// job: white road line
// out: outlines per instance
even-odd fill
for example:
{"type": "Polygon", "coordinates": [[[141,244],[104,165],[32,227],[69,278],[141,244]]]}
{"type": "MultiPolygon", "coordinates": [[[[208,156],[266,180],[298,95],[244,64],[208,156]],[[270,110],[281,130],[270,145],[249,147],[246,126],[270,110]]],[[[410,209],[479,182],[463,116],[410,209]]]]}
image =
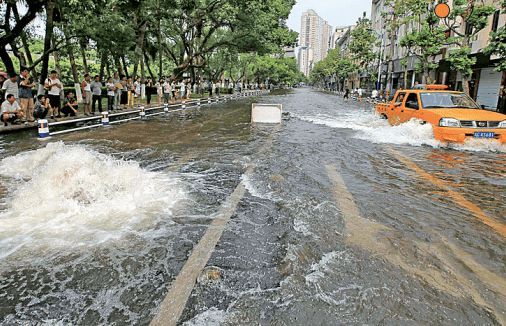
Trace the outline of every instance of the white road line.
{"type": "MultiPolygon", "coordinates": [[[[159,312],[151,322],[150,326],[176,326],[181,316],[198,277],[202,272],[211,256],[218,242],[222,235],[226,225],[234,213],[238,204],[245,194],[246,190],[243,180],[241,181],[232,194],[227,199],[220,209],[215,215],[213,221],[204,235],[193,249],[191,254],[179,274],[171,285],[168,293],[159,308],[159,312]]],[[[258,155],[264,152],[269,148],[272,147],[273,139],[271,135],[257,153],[258,155]]],[[[243,174],[248,177],[253,174],[254,166],[250,165],[243,174]]]]}
{"type": "MultiPolygon", "coordinates": [[[[152,321],[150,325],[155,326],[169,326],[176,325],[181,316],[198,277],[204,269],[214,250],[223,232],[226,225],[235,211],[238,204],[245,194],[245,186],[242,181],[227,199],[218,212],[204,235],[193,249],[192,253],[176,278],[164,300],[161,304],[159,313],[152,321]]],[[[253,168],[249,167],[245,173],[247,175],[253,173],[253,168]]]]}

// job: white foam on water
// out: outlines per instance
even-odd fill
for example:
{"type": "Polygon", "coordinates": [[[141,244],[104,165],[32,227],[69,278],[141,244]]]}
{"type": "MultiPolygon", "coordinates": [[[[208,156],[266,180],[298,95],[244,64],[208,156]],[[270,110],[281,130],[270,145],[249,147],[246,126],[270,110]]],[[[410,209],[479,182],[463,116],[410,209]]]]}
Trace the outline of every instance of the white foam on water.
{"type": "Polygon", "coordinates": [[[252,196],[263,199],[273,201],[278,201],[274,193],[275,192],[270,189],[269,185],[263,182],[255,180],[254,176],[243,174],[241,177],[244,186],[252,196]]]}
{"type": "Polygon", "coordinates": [[[94,151],[80,145],[67,145],[60,142],[49,144],[43,148],[3,159],[0,163],[0,173],[9,183],[9,194],[6,211],[0,213],[0,260],[12,254],[31,257],[44,252],[69,248],[94,246],[115,239],[119,239],[129,233],[141,234],[162,219],[170,219],[171,210],[178,201],[184,198],[184,192],[175,178],[165,174],[145,171],[135,162],[122,161],[94,151]]]}
{"type": "Polygon", "coordinates": [[[492,140],[478,140],[471,139],[462,144],[443,144],[434,138],[432,126],[429,124],[422,125],[419,120],[413,119],[405,123],[395,126],[391,126],[387,120],[381,119],[375,112],[359,110],[361,111],[349,111],[345,112],[339,111],[328,114],[322,113],[310,114],[306,113],[302,114],[293,114],[300,119],[320,125],[324,125],[332,128],[347,129],[351,129],[357,131],[353,138],[369,141],[375,143],[381,143],[401,145],[421,146],[424,145],[436,148],[441,148],[441,147],[464,151],[487,152],[497,152],[506,153],[506,145],[501,145],[498,141],[492,140]]]}
{"type": "Polygon", "coordinates": [[[218,326],[222,324],[226,320],[227,314],[225,311],[213,307],[197,315],[190,320],[183,323],[183,326],[218,326]]]}

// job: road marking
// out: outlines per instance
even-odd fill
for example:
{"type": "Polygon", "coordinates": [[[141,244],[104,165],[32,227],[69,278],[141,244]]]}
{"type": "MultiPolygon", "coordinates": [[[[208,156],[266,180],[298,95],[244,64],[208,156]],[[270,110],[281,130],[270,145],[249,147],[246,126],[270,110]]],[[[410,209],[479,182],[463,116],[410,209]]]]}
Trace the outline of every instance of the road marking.
{"type": "Polygon", "coordinates": [[[480,221],[493,229],[502,236],[506,238],[506,224],[488,216],[480,207],[468,200],[461,194],[449,187],[446,182],[432,175],[421,168],[414,162],[397,151],[389,147],[387,150],[401,162],[416,173],[422,178],[443,190],[459,205],[465,208],[473,214],[480,221]]]}
{"type": "MultiPolygon", "coordinates": [[[[193,249],[192,253],[176,278],[164,300],[160,306],[160,312],[151,322],[151,326],[169,326],[176,325],[180,318],[197,279],[205,267],[213,252],[223,232],[226,225],[235,211],[238,204],[245,194],[245,187],[242,181],[227,199],[218,212],[204,235],[193,249]]],[[[245,174],[251,174],[254,168],[250,167],[245,174]]]]}
{"type": "MultiPolygon", "coordinates": [[[[226,225],[235,212],[238,204],[243,197],[246,191],[244,181],[241,181],[232,194],[228,197],[219,210],[215,215],[211,224],[208,228],[204,235],[193,249],[191,254],[170,288],[165,298],[162,302],[159,308],[159,312],[151,322],[150,326],[176,326],[181,316],[199,275],[202,273],[224,231],[226,225]]],[[[272,133],[256,155],[261,154],[271,147],[273,142],[272,133]]],[[[254,170],[254,166],[250,164],[244,173],[244,176],[251,176],[254,170]]]]}
{"type": "Polygon", "coordinates": [[[472,256],[462,250],[440,235],[429,230],[424,231],[442,239],[440,243],[429,243],[412,240],[412,244],[406,243],[406,239],[397,231],[375,221],[362,217],[358,208],[342,177],[333,165],[326,165],[327,173],[333,184],[332,190],[334,198],[341,212],[345,225],[345,239],[346,243],[362,248],[404,270],[409,274],[415,275],[435,288],[449,293],[457,297],[471,297],[474,302],[483,307],[493,315],[499,323],[506,325],[506,317],[503,309],[504,303],[504,291],[506,287],[506,282],[503,277],[490,271],[474,260],[472,256]],[[473,272],[473,276],[483,283],[488,284],[492,290],[497,293],[499,302],[486,300],[482,295],[482,289],[472,282],[467,274],[469,270],[460,268],[460,263],[464,264],[473,272]],[[435,257],[444,265],[439,267],[433,264],[426,264],[426,257],[435,257]],[[403,243],[407,244],[401,247],[392,243],[403,243]],[[454,258],[449,255],[448,251],[454,254],[454,258]],[[404,250],[412,246],[413,250],[404,250]],[[458,262],[453,261],[458,258],[458,262]]]}

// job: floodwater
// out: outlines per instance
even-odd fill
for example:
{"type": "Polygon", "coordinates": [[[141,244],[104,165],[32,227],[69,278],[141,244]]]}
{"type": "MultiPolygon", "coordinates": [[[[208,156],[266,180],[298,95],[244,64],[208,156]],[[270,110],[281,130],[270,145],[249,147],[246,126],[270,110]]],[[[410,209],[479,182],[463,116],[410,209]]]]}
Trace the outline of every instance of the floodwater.
{"type": "Polygon", "coordinates": [[[412,122],[392,128],[373,114],[369,104],[345,103],[339,97],[304,88],[258,97],[102,129],[56,137],[47,144],[36,141],[31,133],[2,136],[0,145],[0,324],[146,325],[155,317],[168,289],[217,212],[241,181],[247,189],[207,265],[217,267],[219,278],[199,278],[179,322],[184,325],[298,325],[393,324],[506,325],[506,147],[495,143],[477,142],[449,147],[434,141],[429,126],[412,122]],[[252,102],[282,103],[289,116],[281,126],[251,126],[249,113],[252,102]],[[243,174],[248,167],[253,167],[253,173],[243,174]]]}

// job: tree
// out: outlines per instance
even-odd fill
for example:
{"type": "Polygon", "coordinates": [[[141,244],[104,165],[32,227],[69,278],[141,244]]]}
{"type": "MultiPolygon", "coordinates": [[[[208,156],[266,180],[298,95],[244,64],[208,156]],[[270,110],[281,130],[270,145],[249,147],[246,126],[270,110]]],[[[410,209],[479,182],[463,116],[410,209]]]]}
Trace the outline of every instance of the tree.
{"type": "Polygon", "coordinates": [[[26,13],[20,19],[16,19],[15,25],[11,27],[11,15],[14,6],[17,6],[17,2],[12,0],[0,2],[1,7],[4,14],[3,18],[0,22],[0,57],[8,73],[14,73],[15,69],[12,60],[7,51],[8,47],[13,45],[17,38],[21,36],[25,28],[35,19],[36,15],[42,11],[47,1],[43,0],[26,0],[25,5],[27,8],[26,13]]]}
{"type": "Polygon", "coordinates": [[[358,19],[356,27],[352,30],[351,35],[351,41],[348,48],[351,54],[353,59],[357,62],[359,67],[364,71],[368,70],[372,61],[377,57],[374,51],[374,47],[377,42],[377,38],[375,33],[372,29],[371,22],[368,18],[366,18],[364,12],[364,16],[358,19]]]}
{"type": "Polygon", "coordinates": [[[347,78],[359,68],[355,62],[355,60],[347,56],[342,55],[339,49],[332,49],[325,59],[317,63],[311,72],[309,77],[312,84],[315,85],[327,86],[327,84],[333,77],[339,82],[339,89],[342,89],[342,86],[346,78],[347,78]]]}
{"type": "Polygon", "coordinates": [[[412,0],[406,2],[405,11],[409,13],[407,23],[412,22],[417,22],[417,27],[410,30],[400,41],[400,46],[404,47],[408,50],[408,54],[417,57],[416,72],[423,72],[422,79],[423,84],[431,83],[429,74],[430,70],[437,68],[438,65],[431,60],[435,56],[440,53],[446,42],[446,38],[445,29],[438,24],[439,20],[432,11],[427,14],[426,4],[426,0],[412,0]]]}
{"type": "MultiPolygon", "coordinates": [[[[485,50],[486,55],[491,55],[496,54],[499,58],[499,63],[496,69],[498,71],[506,71],[506,25],[504,25],[495,32],[491,33],[489,46],[485,50]]],[[[506,0],[504,0],[502,4],[502,12],[506,14],[506,0]]]]}
{"type": "Polygon", "coordinates": [[[448,43],[457,45],[457,48],[449,52],[448,60],[453,70],[461,72],[462,76],[464,92],[470,96],[469,81],[472,75],[472,67],[476,62],[476,58],[470,57],[472,51],[470,43],[474,36],[484,28],[485,28],[488,22],[488,18],[495,10],[494,6],[484,4],[483,0],[454,0],[452,10],[450,16],[444,20],[444,24],[453,32],[455,36],[450,38],[448,43]]]}

